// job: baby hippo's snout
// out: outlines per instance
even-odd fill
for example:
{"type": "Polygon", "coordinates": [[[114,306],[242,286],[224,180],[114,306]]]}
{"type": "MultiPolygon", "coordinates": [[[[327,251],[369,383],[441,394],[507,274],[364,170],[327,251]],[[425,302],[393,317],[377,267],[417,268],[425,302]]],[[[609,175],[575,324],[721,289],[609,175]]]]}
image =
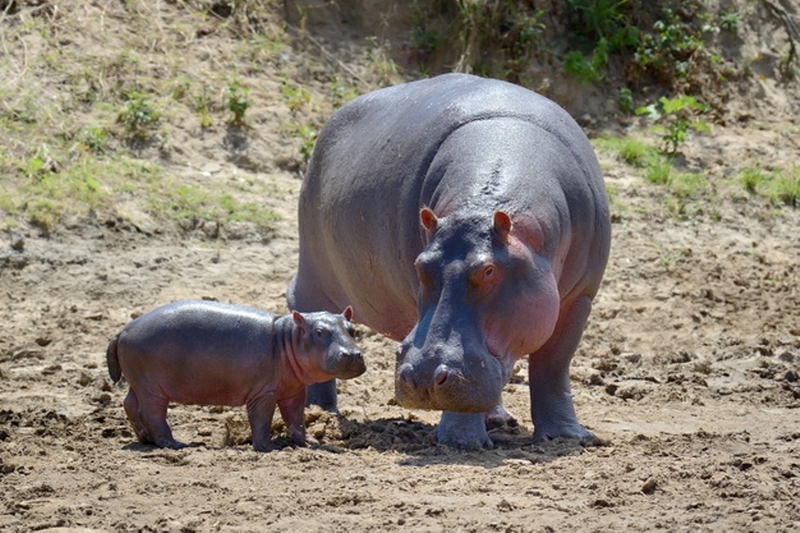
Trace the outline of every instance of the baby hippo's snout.
{"type": "Polygon", "coordinates": [[[328,370],[331,375],[341,379],[348,379],[356,377],[364,373],[366,369],[366,365],[361,352],[356,346],[350,347],[343,347],[339,349],[337,353],[330,357],[328,370]]]}

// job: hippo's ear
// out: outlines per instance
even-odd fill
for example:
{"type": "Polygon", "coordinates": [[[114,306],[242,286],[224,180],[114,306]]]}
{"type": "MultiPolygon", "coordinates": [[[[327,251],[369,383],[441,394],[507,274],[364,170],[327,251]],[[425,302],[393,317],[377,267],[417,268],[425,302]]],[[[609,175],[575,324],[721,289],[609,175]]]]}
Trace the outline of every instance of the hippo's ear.
{"type": "Polygon", "coordinates": [[[292,311],[292,317],[295,324],[300,328],[303,333],[306,331],[307,325],[306,320],[300,312],[296,311],[292,311]]]}
{"type": "Polygon", "coordinates": [[[509,215],[503,211],[498,211],[494,213],[493,226],[495,231],[502,240],[503,242],[508,243],[508,240],[512,225],[509,215]]]}
{"type": "Polygon", "coordinates": [[[429,207],[426,206],[421,209],[420,214],[420,222],[425,228],[428,232],[433,232],[437,226],[438,220],[435,214],[429,207]]]}
{"type": "Polygon", "coordinates": [[[342,314],[347,321],[351,321],[353,314],[353,310],[352,306],[347,306],[343,312],[342,314]]]}

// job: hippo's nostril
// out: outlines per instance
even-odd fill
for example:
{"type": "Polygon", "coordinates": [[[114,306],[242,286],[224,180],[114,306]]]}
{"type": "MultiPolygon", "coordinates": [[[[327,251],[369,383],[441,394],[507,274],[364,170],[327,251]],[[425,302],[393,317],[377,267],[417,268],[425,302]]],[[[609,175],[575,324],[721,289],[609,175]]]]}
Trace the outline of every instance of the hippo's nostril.
{"type": "Polygon", "coordinates": [[[408,366],[400,367],[399,377],[403,384],[409,387],[413,387],[416,385],[413,379],[412,372],[408,366]]]}
{"type": "Polygon", "coordinates": [[[436,369],[434,373],[434,382],[436,386],[440,386],[444,385],[447,380],[449,376],[449,368],[445,365],[439,365],[436,369]]]}

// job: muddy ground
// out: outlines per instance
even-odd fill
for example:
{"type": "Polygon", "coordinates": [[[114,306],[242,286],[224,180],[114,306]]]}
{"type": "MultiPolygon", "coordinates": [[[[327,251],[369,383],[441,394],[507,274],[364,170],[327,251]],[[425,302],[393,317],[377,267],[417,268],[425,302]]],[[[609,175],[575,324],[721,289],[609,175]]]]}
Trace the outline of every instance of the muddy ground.
{"type": "MultiPolygon", "coordinates": [[[[791,117],[765,113],[744,125],[720,127],[687,150],[687,159],[717,178],[714,195],[679,206],[666,188],[645,183],[638,171],[601,152],[601,162],[612,192],[613,240],[610,264],[573,366],[572,385],[579,419],[605,441],[603,446],[587,447],[568,441],[533,444],[525,364],[504,391],[505,406],[519,418],[519,427],[492,429],[496,450],[465,452],[430,443],[438,413],[403,409],[393,401],[394,344],[361,326],[358,337],[369,366],[364,376],[340,384],[341,417],[309,409],[306,422],[319,447],[291,448],[278,419],[273,430],[282,449],[265,455],[252,451],[243,408],[174,406],[169,416],[176,438],[190,445],[182,450],[162,450],[136,443],[121,409],[126,387],[112,385],[105,364],[106,343],[131,317],[177,298],[211,298],[285,313],[285,287],[297,264],[295,201],[301,183],[297,173],[272,166],[252,174],[281,195],[265,199],[282,217],[268,234],[245,225],[200,227],[192,231],[147,231],[113,214],[76,218],[47,236],[24,224],[0,239],[0,530],[199,531],[798,531],[800,525],[800,211],[750,196],[730,180],[735,170],[758,160],[789,168],[797,163],[800,133],[791,117]]],[[[202,164],[217,165],[211,175],[235,173],[235,162],[211,159],[202,164]]]]}

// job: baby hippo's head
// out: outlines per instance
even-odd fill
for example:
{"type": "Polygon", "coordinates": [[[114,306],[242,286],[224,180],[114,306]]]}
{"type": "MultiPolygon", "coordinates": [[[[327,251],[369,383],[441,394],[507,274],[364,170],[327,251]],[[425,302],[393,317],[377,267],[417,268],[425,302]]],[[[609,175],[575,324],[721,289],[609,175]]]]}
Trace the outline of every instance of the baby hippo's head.
{"type": "Polygon", "coordinates": [[[355,344],[354,334],[356,330],[350,320],[353,314],[352,308],[348,306],[341,315],[327,312],[300,313],[295,310],[292,314],[295,325],[301,330],[301,352],[305,353],[305,358],[312,366],[333,378],[348,379],[356,377],[365,372],[366,366],[361,352],[355,344]]]}

